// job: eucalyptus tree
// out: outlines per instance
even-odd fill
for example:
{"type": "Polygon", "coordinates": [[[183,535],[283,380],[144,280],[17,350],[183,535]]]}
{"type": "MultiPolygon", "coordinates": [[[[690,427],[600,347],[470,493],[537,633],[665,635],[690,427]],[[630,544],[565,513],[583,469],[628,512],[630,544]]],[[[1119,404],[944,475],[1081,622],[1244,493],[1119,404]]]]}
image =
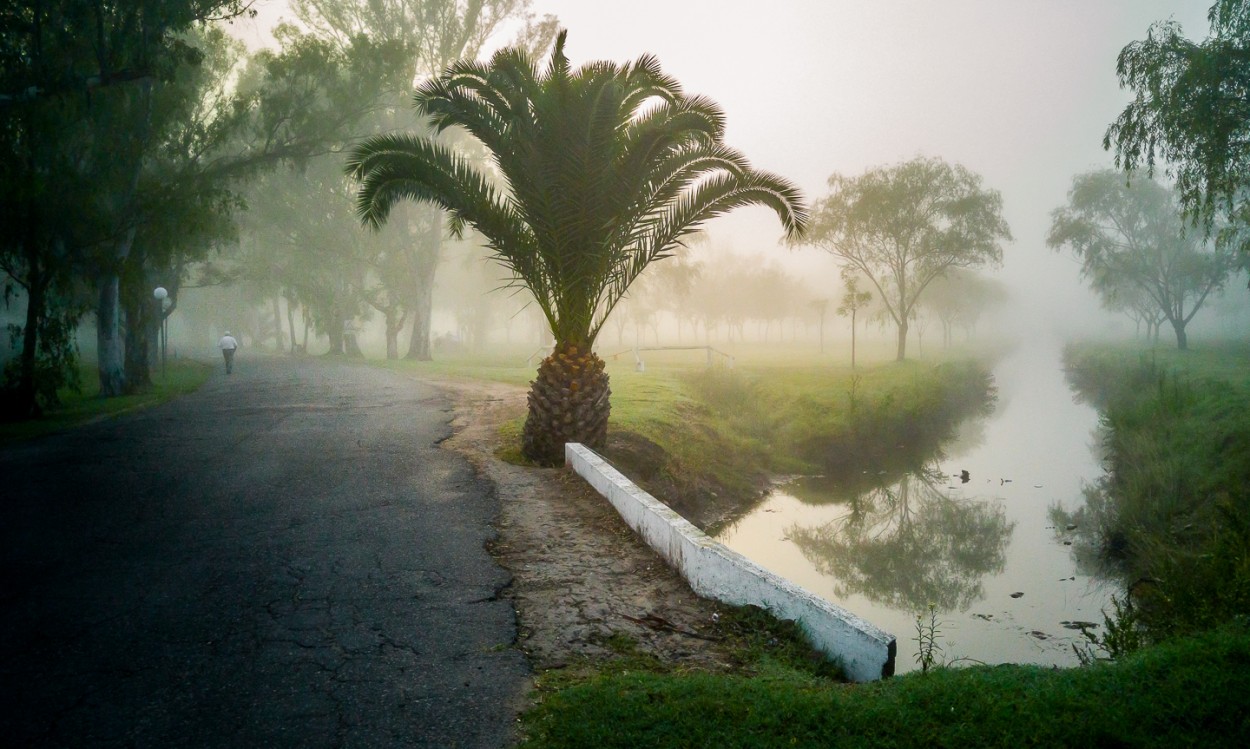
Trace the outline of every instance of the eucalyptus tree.
{"type": "Polygon", "coordinates": [[[472,225],[519,285],[530,291],[557,341],[555,351],[542,362],[530,392],[522,448],[528,458],[546,466],[561,463],[566,441],[601,447],[606,443],[610,393],[604,363],[591,349],[604,322],[631,284],[650,264],[667,256],[706,221],[742,205],[761,204],[774,210],[790,238],[799,236],[808,218],[798,190],[784,179],[752,169],[743,156],[723,143],[724,114],[707,98],[686,95],[651,55],[630,63],[594,62],[574,69],[564,51],[566,32],[561,33],[543,70],[523,49],[504,48],[487,63],[461,61],[417,89],[415,104],[437,133],[459,125],[483,145],[500,180],[432,138],[390,134],[369,139],[353,150],[348,169],[361,182],[357,209],[366,225],[381,226],[396,203],[409,198],[447,209],[453,231],[472,225]]]}
{"type": "MultiPolygon", "coordinates": [[[[78,0],[15,3],[13,14],[0,14],[0,54],[5,60],[0,91],[18,91],[19,96],[0,95],[4,138],[5,216],[59,215],[55,222],[29,221],[26,248],[49,248],[48,260],[97,286],[98,371],[103,395],[118,395],[147,380],[146,334],[155,327],[151,293],[155,280],[176,293],[186,262],[229,239],[232,229],[227,216],[237,204],[236,183],[261,168],[323,148],[324,133],[340,125],[366,97],[347,86],[339,70],[320,69],[314,76],[301,78],[307,46],[262,60],[263,94],[249,88],[246,73],[234,87],[234,70],[218,67],[220,39],[206,24],[246,10],[250,3],[233,0],[140,0],[124,3],[78,0]]],[[[371,71],[353,79],[376,86],[380,76],[371,71]]],[[[15,243],[4,250],[9,259],[24,256],[15,243]]]]}
{"type": "MultiPolygon", "coordinates": [[[[142,387],[148,380],[148,342],[159,325],[160,317],[172,313],[189,266],[237,242],[237,220],[248,181],[283,165],[304,165],[339,146],[352,126],[375,107],[381,92],[394,81],[396,49],[359,38],[344,51],[313,39],[288,26],[277,30],[281,48],[246,57],[241,44],[231,41],[221,28],[203,24],[184,33],[179,39],[192,54],[153,90],[153,134],[140,175],[134,214],[135,236],[122,268],[120,301],[125,312],[126,390],[142,387]],[[172,306],[162,309],[155,307],[151,289],[159,283],[167,289],[172,306]]],[[[269,297],[274,303],[275,334],[281,337],[276,295],[269,297]]]]}
{"type": "MultiPolygon", "coordinates": [[[[555,19],[549,16],[537,20],[529,10],[530,0],[292,0],[291,7],[295,15],[314,37],[345,49],[363,35],[381,44],[403,49],[399,73],[386,98],[388,106],[379,110],[368,122],[362,122],[357,135],[388,132],[411,125],[400,123],[400,113],[415,81],[437,74],[457,59],[479,57],[485,45],[505,27],[520,21],[518,41],[535,50],[546,50],[555,34],[555,19]]],[[[424,205],[415,208],[409,220],[396,223],[390,231],[408,238],[397,246],[378,245],[378,264],[387,265],[389,272],[378,277],[377,297],[383,300],[389,322],[410,318],[412,325],[406,359],[427,360],[432,359],[430,331],[436,274],[443,255],[443,242],[446,229],[441,210],[424,205]]]]}
{"type": "Polygon", "coordinates": [[[1237,265],[1236,251],[1224,243],[1210,241],[1202,232],[1186,225],[1175,192],[1145,177],[1126,184],[1123,174],[1108,170],[1075,176],[1066,205],[1054,211],[1047,243],[1054,249],[1068,248],[1082,264],[1082,273],[1096,291],[1107,297],[1130,285],[1149,298],[1174,329],[1178,349],[1187,350],[1186,327],[1211,293],[1222,287],[1237,265]]]}
{"type": "MultiPolygon", "coordinates": [[[[1217,0],[1209,10],[1210,35],[1197,43],[1188,39],[1174,20],[1159,21],[1150,27],[1145,38],[1125,46],[1118,57],[1116,71],[1121,83],[1134,97],[1104,134],[1103,146],[1116,152],[1116,165],[1130,172],[1144,168],[1150,177],[1161,161],[1175,184],[1186,215],[1211,229],[1217,216],[1242,229],[1250,222],[1250,98],[1250,3],[1246,0],[1217,0]]],[[[1250,246],[1240,234],[1243,252],[1250,246]]]]}
{"type": "Polygon", "coordinates": [[[139,174],[131,217],[134,227],[133,242],[120,266],[119,305],[123,313],[124,391],[138,391],[150,384],[158,331],[164,318],[176,311],[187,266],[206,257],[212,249],[235,240],[234,212],[240,207],[235,180],[213,178],[211,167],[237,135],[249,114],[232,100],[232,75],[244,57],[243,45],[229,37],[220,27],[204,24],[189,29],[178,37],[190,55],[167,78],[154,86],[151,97],[152,134],[139,174]],[[158,302],[152,294],[157,285],[168,290],[167,299],[158,302]]]}
{"type": "MultiPolygon", "coordinates": [[[[120,330],[119,281],[137,230],[135,214],[140,172],[156,131],[153,118],[153,88],[169,80],[177,66],[195,57],[179,35],[196,23],[243,12],[248,4],[239,0],[13,0],[0,15],[0,106],[4,188],[1,215],[31,219],[22,233],[6,233],[4,254],[25,268],[28,280],[48,277],[43,269],[55,267],[79,278],[90,278],[97,288],[98,370],[104,395],[120,394],[125,386],[120,330]]],[[[43,315],[59,316],[63,310],[43,306],[55,297],[33,289],[27,301],[35,303],[22,336],[39,337],[43,315]]],[[[18,412],[29,411],[31,363],[26,354],[40,347],[33,341],[24,345],[18,412]]]]}
{"type": "Polygon", "coordinates": [[[936,279],[952,269],[1000,265],[1002,258],[1001,241],[1011,241],[1011,233],[1002,215],[1002,199],[998,191],[983,189],[980,177],[960,165],[951,165],[940,159],[917,158],[897,165],[870,169],[858,177],[832,176],[829,180],[830,194],[817,203],[810,231],[801,243],[813,245],[844,261],[846,270],[868,279],[897,328],[897,360],[904,360],[908,328],[923,292],[936,279]]]}
{"type": "Polygon", "coordinates": [[[342,173],[338,159],[322,158],[309,160],[302,169],[279,169],[256,180],[248,194],[248,210],[240,219],[252,245],[241,257],[241,270],[246,286],[258,282],[282,289],[301,302],[315,330],[329,339],[330,353],[350,353],[343,333],[365,317],[372,301],[378,301],[369,277],[370,263],[377,258],[377,242],[358,231],[351,206],[352,187],[342,173]]]}

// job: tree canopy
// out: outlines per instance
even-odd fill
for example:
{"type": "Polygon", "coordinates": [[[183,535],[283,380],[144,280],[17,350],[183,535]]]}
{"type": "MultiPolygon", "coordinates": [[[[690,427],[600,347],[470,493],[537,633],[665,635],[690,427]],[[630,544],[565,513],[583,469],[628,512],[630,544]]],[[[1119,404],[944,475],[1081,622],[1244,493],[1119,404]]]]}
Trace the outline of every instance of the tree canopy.
{"type": "Polygon", "coordinates": [[[70,293],[70,281],[90,281],[97,289],[98,355],[102,393],[121,394],[125,385],[118,327],[120,285],[143,214],[142,174],[154,144],[162,137],[160,116],[175,109],[161,106],[154,93],[159,87],[177,85],[177,71],[200,62],[204,53],[188,42],[186,32],[199,22],[245,11],[245,3],[235,0],[136,0],[129,2],[70,0],[13,1],[0,10],[0,251],[7,274],[23,286],[27,303],[26,322],[21,327],[22,348],[17,371],[4,388],[5,413],[21,418],[39,412],[37,376],[54,381],[59,377],[38,362],[58,362],[61,369],[74,366],[69,332],[83,311],[80,288],[70,293]]]}
{"type": "Polygon", "coordinates": [[[923,292],[931,282],[953,268],[996,266],[1002,262],[1001,242],[1011,240],[1011,233],[1002,215],[1002,199],[998,191],[983,189],[980,177],[960,165],[951,165],[938,158],[918,158],[896,165],[871,169],[856,178],[834,174],[829,180],[830,194],[816,203],[811,228],[801,243],[813,245],[844,261],[847,273],[860,274],[871,283],[898,329],[897,359],[904,360],[909,321],[923,292]]]}
{"type": "Polygon", "coordinates": [[[595,447],[606,441],[607,405],[606,374],[574,385],[568,378],[603,366],[590,357],[592,344],[614,306],[648,265],[667,256],[708,220],[740,206],[760,203],[774,210],[791,238],[800,235],[808,217],[797,188],[779,177],[752,169],[743,156],[723,143],[724,115],[718,106],[704,97],[686,95],[649,54],[627,65],[596,61],[574,69],[564,51],[567,34],[561,31],[550,59],[541,69],[526,51],[513,47],[500,50],[486,63],[462,60],[418,88],[414,103],[438,133],[454,127],[463,128],[486,149],[500,180],[434,138],[401,134],[372,137],[353,150],[347,169],[360,182],[358,210],[364,223],[380,227],[400,200],[432,203],[448,211],[453,231],[471,226],[484,236],[495,257],[533,297],[546,318],[569,369],[550,357],[536,382],[524,439],[526,456],[548,465],[562,461],[564,441],[580,441],[595,447]],[[567,392],[587,389],[572,406],[567,392]],[[554,420],[586,426],[566,430],[554,420]]]}
{"type": "Polygon", "coordinates": [[[1152,180],[1139,178],[1127,184],[1121,174],[1113,171],[1098,171],[1075,176],[1067,205],[1054,211],[1047,243],[1054,249],[1068,248],[1081,262],[1083,275],[1111,306],[1132,305],[1144,297],[1170,322],[1176,334],[1178,348],[1187,349],[1186,326],[1202,306],[1209,294],[1222,286],[1236,265],[1235,253],[1225,245],[1208,240],[1200,230],[1187,226],[1174,192],[1152,180]]]}
{"type": "Polygon", "coordinates": [[[1180,25],[1170,19],[1152,24],[1145,38],[1125,46],[1117,60],[1117,73],[1122,87],[1132,91],[1133,98],[1105,133],[1103,147],[1115,150],[1115,165],[1129,171],[1144,169],[1150,176],[1162,163],[1174,181],[1186,214],[1209,230],[1218,214],[1243,226],[1250,220],[1250,205],[1246,189],[1250,182],[1250,4],[1245,0],[1218,0],[1209,10],[1210,34],[1198,43],[1185,38],[1180,25]]]}

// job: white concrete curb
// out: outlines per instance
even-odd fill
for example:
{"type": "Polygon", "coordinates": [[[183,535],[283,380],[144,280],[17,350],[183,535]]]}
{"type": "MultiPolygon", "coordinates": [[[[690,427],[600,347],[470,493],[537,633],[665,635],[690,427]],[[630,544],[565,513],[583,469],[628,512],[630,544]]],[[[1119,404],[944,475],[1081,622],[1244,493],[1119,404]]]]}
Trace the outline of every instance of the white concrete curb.
{"type": "Polygon", "coordinates": [[[750,560],[716,542],[664,504],[642,490],[593,451],[577,443],[565,444],[566,463],[611,502],[627,523],[672,566],[682,574],[698,595],[735,605],[755,605],[769,610],[777,618],[797,621],[816,648],[841,663],[847,677],[855,681],[870,681],[893,675],[896,650],[895,638],[878,627],[766,570],[750,560]]]}

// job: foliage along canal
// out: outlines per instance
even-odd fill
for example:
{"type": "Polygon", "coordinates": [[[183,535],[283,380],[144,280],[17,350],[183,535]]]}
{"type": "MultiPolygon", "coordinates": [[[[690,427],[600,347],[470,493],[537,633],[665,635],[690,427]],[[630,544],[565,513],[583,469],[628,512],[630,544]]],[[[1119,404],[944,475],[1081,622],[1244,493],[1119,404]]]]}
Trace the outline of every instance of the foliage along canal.
{"type": "Polygon", "coordinates": [[[1079,663],[1072,646],[1086,644],[1079,628],[1088,622],[1099,630],[1115,584],[1090,574],[1091,566],[1075,558],[1071,544],[1076,529],[1054,525],[1052,508],[1073,510],[1083,504],[1083,487],[1099,478],[1097,411],[1075,400],[1063,374],[1060,341],[1015,350],[995,371],[999,400],[992,414],[965,420],[939,455],[929,455],[903,475],[865,476],[855,487],[816,478],[798,479],[779,486],[751,512],[718,534],[719,541],[775,572],[892,632],[898,640],[898,671],[917,669],[917,617],[937,613],[936,663],[1029,663],[1067,666],[1079,663]]]}

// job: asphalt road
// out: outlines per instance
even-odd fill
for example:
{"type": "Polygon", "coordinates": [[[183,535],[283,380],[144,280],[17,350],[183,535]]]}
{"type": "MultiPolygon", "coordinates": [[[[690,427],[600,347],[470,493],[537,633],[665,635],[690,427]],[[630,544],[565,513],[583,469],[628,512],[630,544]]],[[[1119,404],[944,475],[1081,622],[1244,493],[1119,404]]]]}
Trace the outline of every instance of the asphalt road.
{"type": "Polygon", "coordinates": [[[509,580],[484,549],[499,501],[461,457],[436,445],[449,435],[450,404],[432,388],[379,370],[324,362],[248,357],[245,351],[228,377],[221,365],[201,391],[174,402],[0,451],[0,745],[16,747],[493,747],[509,745],[529,672],[522,655],[511,647],[517,629],[511,604],[497,595],[509,580]]]}

